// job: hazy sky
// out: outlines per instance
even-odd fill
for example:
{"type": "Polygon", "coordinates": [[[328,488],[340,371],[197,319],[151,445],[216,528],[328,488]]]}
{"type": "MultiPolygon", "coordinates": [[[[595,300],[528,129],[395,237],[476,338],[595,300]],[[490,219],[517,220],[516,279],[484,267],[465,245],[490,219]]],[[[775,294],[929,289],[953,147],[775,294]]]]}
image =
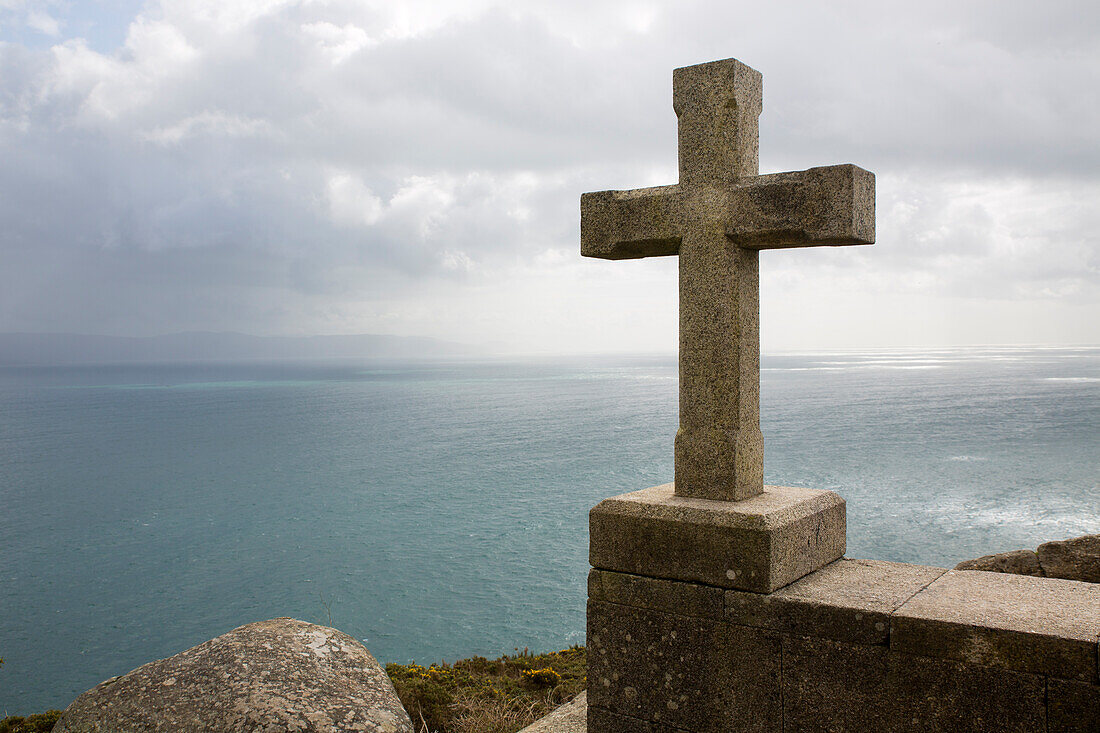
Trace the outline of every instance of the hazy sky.
{"type": "Polygon", "coordinates": [[[680,66],[735,56],[765,75],[760,158],[763,173],[853,162],[878,174],[878,242],[875,246],[762,252],[762,342],[768,350],[999,343],[1100,343],[1100,3],[1083,2],[645,2],[500,2],[220,0],[0,0],[0,331],[53,331],[139,336],[185,330],[233,330],[259,334],[382,333],[425,335],[528,351],[675,350],[677,301],[676,258],[610,262],[579,258],[579,194],[676,182],[676,123],[671,104],[671,70],[680,66]]]}

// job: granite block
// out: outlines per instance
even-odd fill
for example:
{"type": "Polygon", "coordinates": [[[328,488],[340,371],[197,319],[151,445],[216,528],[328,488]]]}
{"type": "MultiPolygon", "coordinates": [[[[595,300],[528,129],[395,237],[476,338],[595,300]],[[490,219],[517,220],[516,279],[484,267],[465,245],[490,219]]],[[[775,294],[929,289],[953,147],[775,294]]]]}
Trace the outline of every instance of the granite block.
{"type": "Polygon", "coordinates": [[[891,613],[947,570],[941,568],[870,560],[840,559],[769,595],[727,590],[725,597],[725,617],[729,622],[855,643],[884,645],[888,642],[891,613]]]}
{"type": "Polygon", "coordinates": [[[602,709],[588,706],[587,733],[692,733],[687,730],[649,722],[621,715],[602,709]]]}
{"type": "Polygon", "coordinates": [[[783,636],[783,709],[784,729],[809,733],[819,731],[865,731],[879,733],[989,733],[1046,733],[1044,677],[892,652],[882,646],[866,646],[821,639],[783,636]]]}
{"type": "Polygon", "coordinates": [[[677,185],[620,191],[603,191],[581,194],[581,256],[613,260],[674,255],[679,252],[683,228],[682,216],[684,196],[677,185]]]}
{"type": "Polygon", "coordinates": [[[788,487],[768,487],[764,494],[736,503],[675,496],[671,483],[605,500],[590,512],[590,564],[597,569],[765,593],[775,590],[841,557],[845,548],[845,503],[834,492],[788,487]]]}
{"type": "Polygon", "coordinates": [[[709,586],[598,570],[591,570],[589,576],[589,599],[644,609],[664,611],[681,615],[707,618],[718,621],[723,620],[723,590],[709,586]]]}
{"type": "Polygon", "coordinates": [[[763,175],[733,189],[728,198],[727,236],[740,247],[763,249],[873,244],[875,240],[875,178],[873,173],[851,164],[812,168],[802,171],[763,175]]]}
{"type": "Polygon", "coordinates": [[[588,705],[622,716],[647,721],[658,729],[681,729],[695,733],[725,733],[729,731],[774,731],[780,727],[780,656],[778,635],[711,620],[622,606],[611,603],[590,601],[588,607],[588,705]]]}
{"type": "Polygon", "coordinates": [[[1048,682],[1048,733],[1095,733],[1100,730],[1100,686],[1087,683],[1062,680],[1051,678],[1048,682]]]}
{"type": "Polygon", "coordinates": [[[1100,635],[1100,585],[1075,581],[978,571],[948,571],[899,608],[892,616],[890,646],[897,651],[1095,683],[1097,679],[1097,639],[1100,635]]]}

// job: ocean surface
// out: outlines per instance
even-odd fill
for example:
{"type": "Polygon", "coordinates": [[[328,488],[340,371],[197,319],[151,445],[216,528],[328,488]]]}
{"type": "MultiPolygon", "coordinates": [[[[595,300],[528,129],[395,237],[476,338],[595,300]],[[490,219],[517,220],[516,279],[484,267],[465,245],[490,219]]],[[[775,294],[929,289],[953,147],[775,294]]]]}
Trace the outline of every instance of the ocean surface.
{"type": "MultiPolygon", "coordinates": [[[[670,481],[677,412],[675,357],[607,357],[513,362],[198,364],[0,369],[0,691],[0,716],[63,706],[101,680],[174,653],[248,622],[284,615],[334,625],[362,640],[381,661],[434,660],[559,648],[583,642],[588,509],[604,497],[670,481]]],[[[765,356],[761,375],[767,483],[834,489],[848,500],[848,556],[951,566],[963,559],[1100,530],[1100,347],[877,352],[765,356]]]]}

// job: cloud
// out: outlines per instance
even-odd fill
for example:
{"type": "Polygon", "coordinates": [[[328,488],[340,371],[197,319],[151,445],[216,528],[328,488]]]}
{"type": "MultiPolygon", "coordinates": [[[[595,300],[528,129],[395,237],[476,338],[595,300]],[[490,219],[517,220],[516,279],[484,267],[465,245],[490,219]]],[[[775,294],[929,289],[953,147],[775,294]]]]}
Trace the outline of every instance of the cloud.
{"type": "Polygon", "coordinates": [[[7,28],[29,29],[33,34],[53,38],[57,37],[61,34],[63,23],[57,18],[57,11],[62,9],[59,0],[0,0],[0,33],[7,28]]]}
{"type": "MultiPolygon", "coordinates": [[[[1099,96],[1082,92],[1100,86],[1100,13],[1088,2],[1039,7],[1023,3],[852,4],[846,13],[822,4],[607,2],[332,2],[168,0],[149,3],[128,22],[123,46],[106,52],[68,33],[64,5],[48,7],[59,39],[48,49],[10,41],[0,48],[0,284],[0,330],[67,330],[118,333],[230,328],[261,333],[387,330],[569,348],[605,344],[626,348],[674,342],[675,262],[601,265],[576,258],[579,192],[675,182],[676,156],[670,77],[674,66],[736,55],[765,73],[761,166],[767,171],[852,161],[879,173],[879,243],[872,249],[768,256],[764,288],[821,282],[887,297],[1013,299],[1095,306],[1100,301],[1096,201],[1100,191],[1099,96]]],[[[0,0],[0,29],[41,9],[0,0]]]]}
{"type": "Polygon", "coordinates": [[[1100,304],[1100,214],[1092,203],[1100,198],[1100,182],[1082,182],[1076,179],[934,179],[924,176],[886,176],[878,179],[878,242],[872,247],[845,247],[826,252],[795,251],[775,258],[765,255],[765,271],[789,284],[816,280],[830,282],[832,287],[855,288],[878,294],[901,293],[1007,300],[1050,298],[1085,304],[1100,304]],[[812,267],[801,266],[806,257],[818,257],[812,267]]]}
{"type": "Polygon", "coordinates": [[[41,10],[35,10],[28,13],[26,22],[29,27],[45,35],[57,37],[60,33],[60,23],[48,13],[41,10]]]}
{"type": "Polygon", "coordinates": [[[340,27],[330,22],[315,22],[303,25],[301,30],[317,39],[319,45],[328,56],[334,65],[340,64],[362,49],[377,42],[361,28],[350,23],[340,27]]]}
{"type": "Polygon", "coordinates": [[[336,222],[356,226],[369,226],[377,222],[381,216],[383,208],[381,200],[354,175],[344,172],[334,172],[328,176],[327,193],[327,201],[331,218],[336,222]]]}

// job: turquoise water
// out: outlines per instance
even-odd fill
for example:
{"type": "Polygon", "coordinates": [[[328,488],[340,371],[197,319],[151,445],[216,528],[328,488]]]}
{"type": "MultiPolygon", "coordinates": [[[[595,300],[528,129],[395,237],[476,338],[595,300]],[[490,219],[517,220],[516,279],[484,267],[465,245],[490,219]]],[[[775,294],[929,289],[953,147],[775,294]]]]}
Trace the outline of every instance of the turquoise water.
{"type": "MultiPolygon", "coordinates": [[[[27,713],[60,706],[103,679],[179,651],[246,622],[283,615],[332,624],[361,639],[382,661],[436,660],[583,644],[587,510],[603,497],[669,481],[676,419],[676,361],[669,357],[478,363],[173,365],[0,369],[0,691],[0,713],[27,713]]],[[[965,558],[1100,530],[1100,349],[986,350],[765,356],[761,396],[768,482],[838,490],[848,501],[849,555],[947,566],[965,558]]]]}

